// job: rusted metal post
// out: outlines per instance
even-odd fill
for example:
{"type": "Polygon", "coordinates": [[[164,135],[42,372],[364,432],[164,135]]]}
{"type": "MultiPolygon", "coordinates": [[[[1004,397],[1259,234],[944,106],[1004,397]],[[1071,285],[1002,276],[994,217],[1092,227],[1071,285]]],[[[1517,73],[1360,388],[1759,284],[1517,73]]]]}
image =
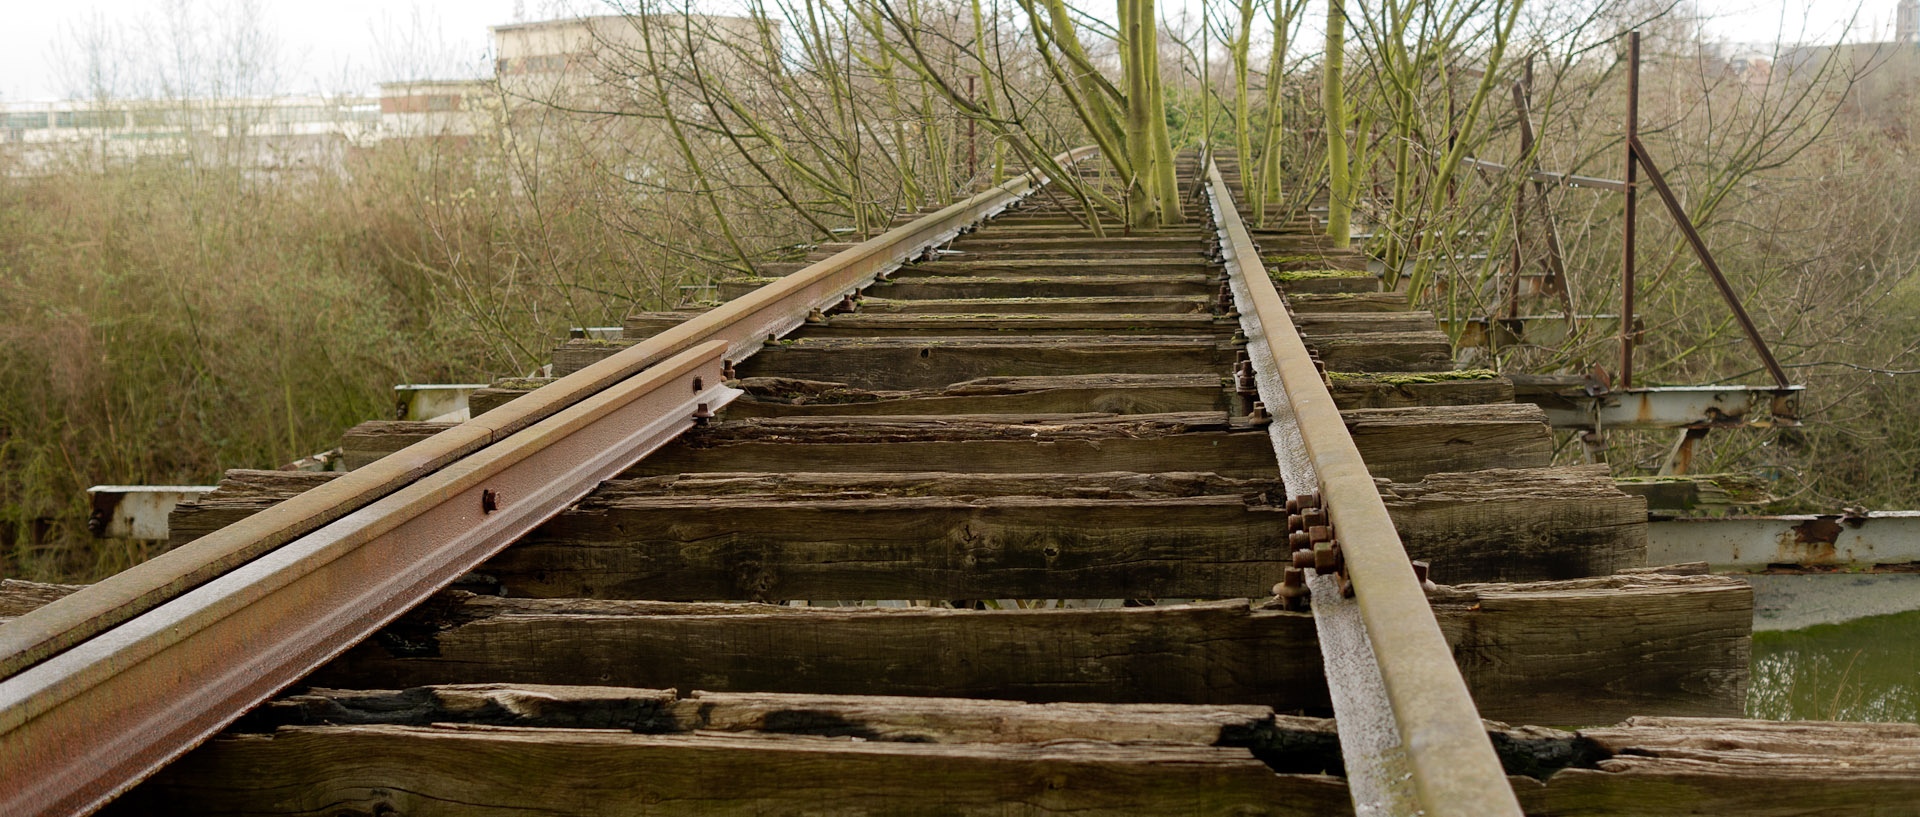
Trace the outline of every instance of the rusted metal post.
{"type": "Polygon", "coordinates": [[[1634,146],[1637,141],[1637,118],[1640,60],[1640,36],[1638,31],[1628,33],[1628,86],[1624,143],[1626,151],[1624,176],[1625,188],[1622,261],[1622,307],[1619,321],[1621,361],[1619,388],[1630,388],[1632,384],[1634,335],[1636,228],[1636,188],[1637,166],[1634,146]]]}
{"type": "MultiPolygon", "coordinates": [[[[1523,267],[1524,217],[1526,205],[1527,181],[1523,179],[1517,183],[1514,204],[1511,216],[1514,233],[1511,249],[1511,275],[1507,289],[1504,318],[1513,319],[1519,315],[1518,304],[1523,267]]],[[[1516,111],[1520,119],[1520,153],[1525,166],[1529,171],[1534,167],[1533,156],[1534,142],[1532,129],[1527,119],[1529,115],[1526,90],[1521,83],[1516,82],[1513,87],[1516,111]]]]}
{"type": "Polygon", "coordinates": [[[1630,148],[1640,164],[1647,172],[1651,183],[1736,318],[1748,340],[1778,386],[1785,388],[1790,385],[1789,379],[1765,342],[1702,238],[1646,149],[1636,136],[1630,137],[1630,148]]]}

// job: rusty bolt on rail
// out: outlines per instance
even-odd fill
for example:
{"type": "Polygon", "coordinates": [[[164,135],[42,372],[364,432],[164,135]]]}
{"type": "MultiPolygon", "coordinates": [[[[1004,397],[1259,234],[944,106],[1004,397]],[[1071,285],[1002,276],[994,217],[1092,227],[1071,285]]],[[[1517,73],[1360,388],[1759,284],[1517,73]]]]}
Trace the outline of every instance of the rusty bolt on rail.
{"type": "Polygon", "coordinates": [[[1305,583],[1305,570],[1299,567],[1287,567],[1284,573],[1282,582],[1274,586],[1274,593],[1280,600],[1284,609],[1292,611],[1303,611],[1309,607],[1311,594],[1305,583]]]}
{"type": "Polygon", "coordinates": [[[499,509],[499,500],[497,492],[492,489],[483,489],[481,496],[481,508],[483,514],[491,514],[499,509]]]}
{"type": "Polygon", "coordinates": [[[1316,543],[1311,555],[1313,568],[1320,573],[1344,572],[1344,560],[1338,541],[1328,541],[1316,543]]]}
{"type": "Polygon", "coordinates": [[[810,309],[804,320],[806,324],[821,324],[827,322],[827,318],[824,312],[817,307],[810,309]]]}
{"type": "Polygon", "coordinates": [[[737,373],[732,359],[723,359],[722,372],[722,376],[727,380],[733,380],[737,379],[737,373]]]}
{"type": "Polygon", "coordinates": [[[1302,509],[1301,514],[1303,521],[1302,530],[1310,530],[1315,527],[1324,527],[1329,525],[1328,517],[1324,509],[1316,507],[1302,509]]]}
{"type": "Polygon", "coordinates": [[[1430,570],[1430,563],[1425,560],[1412,560],[1411,565],[1417,580],[1423,590],[1428,593],[1436,592],[1438,585],[1429,578],[1430,570]]]}
{"type": "Polygon", "coordinates": [[[698,393],[704,389],[704,385],[703,378],[699,377],[694,377],[691,385],[693,393],[698,393]]]}
{"type": "Polygon", "coordinates": [[[715,415],[711,410],[708,403],[698,403],[692,417],[693,424],[697,426],[706,426],[715,415]]]}
{"type": "Polygon", "coordinates": [[[1248,424],[1255,427],[1264,426],[1271,424],[1272,418],[1262,401],[1255,401],[1246,417],[1248,424]]]}

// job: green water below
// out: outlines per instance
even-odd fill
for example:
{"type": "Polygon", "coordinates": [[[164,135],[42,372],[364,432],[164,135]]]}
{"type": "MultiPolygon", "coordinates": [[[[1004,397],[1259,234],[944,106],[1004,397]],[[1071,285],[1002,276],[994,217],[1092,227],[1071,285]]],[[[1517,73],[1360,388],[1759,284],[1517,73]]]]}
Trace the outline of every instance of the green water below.
{"type": "Polygon", "coordinates": [[[1782,720],[1920,721],[1920,610],[1782,632],[1755,632],[1753,639],[1753,670],[1747,705],[1748,717],[1782,720]]]}

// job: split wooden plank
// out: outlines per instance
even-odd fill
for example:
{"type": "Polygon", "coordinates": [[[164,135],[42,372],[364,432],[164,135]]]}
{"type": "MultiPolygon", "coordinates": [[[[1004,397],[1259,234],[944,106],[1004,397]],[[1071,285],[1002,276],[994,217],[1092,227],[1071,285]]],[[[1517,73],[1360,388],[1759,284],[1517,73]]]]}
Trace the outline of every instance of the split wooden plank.
{"type": "Polygon", "coordinates": [[[1206,251],[1208,238],[1196,230],[1190,228],[1147,235],[1125,235],[1100,238],[1054,234],[1048,235],[1014,235],[1010,231],[994,230],[964,235],[948,244],[951,249],[971,254],[1014,252],[1043,250],[1102,251],[1132,252],[1150,250],[1181,250],[1198,254],[1206,251]]]}
{"type": "Polygon", "coordinates": [[[226,472],[213,491],[177,504],[169,517],[169,547],[178,547],[221,528],[239,521],[297,494],[326,483],[343,472],[322,472],[234,469],[226,472]]]}
{"type": "Polygon", "coordinates": [[[348,470],[360,468],[415,443],[460,425],[456,422],[409,421],[395,420],[376,420],[360,423],[343,433],[341,445],[343,463],[348,470]]]}
{"type": "MultiPolygon", "coordinates": [[[[1220,597],[1264,594],[1282,567],[1282,522],[1274,508],[1282,491],[1272,479],[1236,479],[1208,473],[984,474],[952,473],[722,473],[614,480],[481,568],[485,583],[516,596],[699,599],[980,598],[1068,597],[1089,598],[1220,597]],[[1157,557],[1169,553],[1192,561],[1184,566],[1157,557]]],[[[1646,543],[1641,502],[1612,489],[1601,469],[1571,468],[1436,475],[1423,483],[1383,486],[1396,526],[1413,557],[1431,560],[1441,581],[1529,580],[1597,575],[1643,564],[1646,543]]],[[[177,508],[170,525],[181,543],[263,509],[320,480],[298,480],[274,491],[214,492],[177,508]]],[[[226,485],[284,472],[230,472],[226,485]]]]}
{"type": "MultiPolygon", "coordinates": [[[[1210,471],[1237,477],[1268,477],[1275,471],[1273,452],[1265,434],[1221,412],[1117,414],[1092,413],[1014,414],[815,416],[721,419],[681,437],[638,465],[629,475],[709,471],[908,471],[1009,472],[1210,471]]],[[[1374,476],[1409,483],[1432,473],[1503,467],[1543,468],[1550,462],[1551,438],[1537,407],[1525,403],[1479,406],[1444,406],[1353,410],[1342,414],[1374,476]]],[[[358,426],[343,439],[347,461],[361,464],[440,430],[441,423],[378,421],[358,426]]]]}
{"type": "Polygon", "coordinates": [[[797,417],[716,421],[681,437],[629,471],[627,476],[726,471],[796,472],[803,471],[866,472],[926,471],[1032,473],[1207,471],[1235,477],[1270,478],[1276,468],[1270,441],[1262,430],[1237,425],[1222,411],[1139,415],[1082,414],[830,417],[797,417]]]}
{"type": "Polygon", "coordinates": [[[1430,560],[1433,580],[1444,583],[1468,581],[1524,581],[1601,576],[1647,564],[1646,502],[1616,489],[1605,465],[1531,469],[1494,469],[1463,473],[1435,473],[1415,483],[1391,483],[1381,486],[1382,496],[1411,558],[1430,560]]]}
{"type": "Polygon", "coordinates": [[[12,619],[79,590],[85,585],[44,583],[13,579],[0,579],[0,620],[12,619]]]}
{"type": "Polygon", "coordinates": [[[1217,276],[1217,266],[1195,254],[1195,259],[1148,258],[1079,259],[1070,257],[1029,260],[942,260],[904,266],[892,274],[899,281],[925,278],[957,278],[1049,276],[1158,277],[1181,276],[1217,276]]]}
{"type": "MultiPolygon", "coordinates": [[[[325,686],[390,687],[442,683],[562,683],[748,691],[979,697],[1046,702],[1259,704],[1286,711],[1324,712],[1328,704],[1310,615],[1255,609],[1242,600],[1159,607],[982,611],[929,608],[834,608],[626,601],[507,599],[450,592],[318,672],[309,683],[325,686]]],[[[1506,720],[1574,724],[1611,722],[1632,714],[1738,715],[1747,681],[1752,595],[1744,581],[1708,576],[1633,575],[1559,582],[1457,587],[1435,601],[1437,615],[1483,713],[1506,720]]]]}
{"type": "MultiPolygon", "coordinates": [[[[990,229],[969,234],[958,240],[1070,239],[1086,241],[1093,240],[1112,240],[1120,238],[1195,240],[1197,234],[1193,226],[1178,226],[1154,228],[1135,228],[1124,232],[1114,231],[1103,237],[1096,236],[1085,226],[1078,224],[1050,226],[1045,225],[1027,226],[1004,224],[996,220],[989,225],[990,229]]],[[[1206,240],[1203,235],[1198,240],[1206,240]]]]}
{"type": "Polygon", "coordinates": [[[1014,333],[1026,335],[1085,334],[1095,333],[1118,336],[1151,334],[1156,335],[1178,334],[1229,337],[1238,326],[1205,313],[1157,314],[1092,313],[1060,315],[1002,309],[992,313],[966,315],[944,314],[877,314],[847,313],[831,315],[821,322],[805,325],[800,334],[804,337],[889,337],[923,335],[942,336],[1000,335],[1014,333]]]}
{"type": "Polygon", "coordinates": [[[1540,468],[1551,464],[1553,440],[1543,411],[1531,404],[1493,404],[1489,405],[1364,409],[1341,412],[1371,475],[1397,482],[1413,482],[1433,473],[1473,471],[1491,468],[1540,468]]]}
{"type": "Polygon", "coordinates": [[[447,592],[309,677],[313,686],[400,687],[437,683],[559,683],[745,691],[995,698],[1036,702],[1243,703],[1323,712],[1328,705],[1309,615],[1252,609],[1245,600],[1161,607],[977,611],[938,608],[824,607],[567,599],[511,599],[447,592]]]}
{"type": "Polygon", "coordinates": [[[1403,311],[1407,309],[1407,298],[1403,295],[1390,292],[1365,291],[1361,292],[1312,294],[1300,292],[1288,292],[1287,303],[1297,316],[1312,314],[1378,313],[1403,311]]]}
{"type": "Polygon", "coordinates": [[[1515,780],[1515,788],[1528,813],[1553,817],[1664,817],[1675,814],[1736,815],[1743,817],[1794,817],[1811,814],[1868,817],[1920,814],[1920,725],[1888,723],[1789,722],[1709,718],[1635,717],[1617,726],[1579,730],[1578,738],[1592,748],[1592,768],[1566,768],[1545,781],[1515,780]]]}
{"type": "Polygon", "coordinates": [[[1227,597],[1264,595],[1289,565],[1279,482],[1229,479],[1209,474],[890,474],[717,474],[614,481],[477,569],[512,596],[681,600],[1102,598],[1227,597]]]}
{"type": "MultiPolygon", "coordinates": [[[[1148,374],[1178,374],[1212,371],[1226,373],[1233,362],[1233,350],[1219,337],[1207,335],[1162,335],[1096,336],[999,334],[979,336],[837,337],[797,337],[767,343],[762,351],[739,366],[741,376],[774,376],[846,382],[863,388],[894,389],[933,388],[989,376],[1071,375],[1116,372],[1148,374]]],[[[554,351],[554,374],[569,374],[617,352],[634,341],[573,340],[554,351]]]]}
{"type": "Polygon", "coordinates": [[[1343,332],[1336,330],[1313,332],[1302,329],[1303,339],[1310,350],[1317,352],[1326,367],[1333,370],[1359,372],[1414,371],[1444,372],[1453,368],[1452,347],[1446,335],[1436,330],[1397,332],[1343,332]]]}
{"type": "MultiPolygon", "coordinates": [[[[838,382],[775,377],[745,378],[734,383],[749,396],[730,405],[724,413],[729,418],[780,416],[1110,412],[1136,414],[1228,409],[1225,378],[1202,374],[1104,374],[981,378],[938,388],[899,390],[862,389],[838,382]]],[[[1470,372],[1330,372],[1329,388],[1339,409],[1350,409],[1512,403],[1512,385],[1504,376],[1475,376],[1470,372]]],[[[551,380],[536,378],[499,381],[469,397],[469,405],[476,416],[551,380]]]]}
{"type": "Polygon", "coordinates": [[[1329,391],[1340,409],[1393,408],[1421,406],[1495,404],[1513,402],[1513,385],[1506,377],[1484,371],[1480,377],[1471,372],[1346,372],[1333,370],[1328,372],[1329,391]]]}
{"type": "Polygon", "coordinates": [[[1118,314],[1183,314],[1208,313],[1214,305],[1213,298],[1198,296],[1090,296],[1084,297],[976,298],[906,300],[872,297],[861,299],[859,313],[866,315],[895,314],[963,314],[1026,313],[1073,314],[1097,313],[1118,314]]]}
{"type": "MultiPolygon", "coordinates": [[[[1224,375],[1099,373],[1083,375],[992,377],[969,380],[937,388],[892,390],[856,388],[845,383],[781,377],[748,377],[733,382],[749,394],[724,410],[729,418],[774,416],[845,415],[1108,412],[1132,414],[1226,410],[1224,375]]],[[[475,417],[548,382],[552,378],[503,379],[470,395],[469,406],[475,417]]]]}
{"type": "MultiPolygon", "coordinates": [[[[1212,770],[1235,749],[1264,761],[1267,773],[1207,778],[1215,799],[1194,807],[1246,802],[1348,814],[1338,746],[1332,721],[1272,714],[1266,707],[1049,704],[930,698],[716,693],[624,688],[523,685],[446,685],[397,691],[320,689],[279,699],[134,791],[109,813],[252,813],[312,801],[318,814],[346,805],[365,813],[449,807],[418,785],[404,785],[426,767],[462,769],[518,757],[512,767],[538,769],[544,781],[568,765],[547,753],[589,734],[630,752],[629,736],[645,736],[647,746],[707,749],[705,774],[760,775],[749,789],[862,793],[858,809],[919,813],[930,807],[929,791],[891,783],[923,780],[917,770],[877,770],[864,763],[796,766],[781,762],[796,738],[829,748],[967,747],[1021,754],[1035,746],[1116,745],[1132,750],[1214,748],[1197,769],[1212,770]],[[371,768],[347,759],[376,755],[396,736],[459,736],[426,762],[399,769],[371,768]],[[701,738],[736,737],[740,743],[716,744],[701,738]],[[793,779],[767,780],[776,771],[793,779]]],[[[1617,725],[1570,731],[1487,723],[1488,732],[1529,815],[1700,815],[1783,817],[1802,814],[1877,815],[1920,796],[1920,729],[1910,724],[1757,721],[1715,718],[1637,717],[1617,725]]],[[[686,801],[655,803],[644,796],[674,782],[636,775],[617,790],[589,780],[602,808],[638,814],[653,806],[685,813],[686,801]]],[[[1056,775],[1020,782],[1059,797],[1059,808],[1100,807],[1092,797],[1079,799],[1081,777],[1062,778],[1056,775]]],[[[522,787],[491,798],[447,794],[462,810],[517,806],[539,813],[555,802],[515,800],[522,787]]],[[[1131,780],[1135,800],[1116,805],[1178,814],[1187,804],[1131,780]]],[[[1196,769],[1167,753],[1130,771],[1158,781],[1196,769]]],[[[1017,813],[1036,801],[996,788],[1003,799],[990,814],[1017,813]]],[[[714,809],[747,808],[721,794],[708,795],[714,809]]],[[[715,792],[730,791],[731,776],[712,780],[715,792]]],[[[664,764],[657,773],[668,777],[684,771],[664,764]]]]}
{"type": "Polygon", "coordinates": [[[1226,410],[1225,378],[1203,374],[1093,374],[1083,375],[981,378],[934,389],[894,390],[862,390],[843,383],[785,378],[744,378],[731,383],[746,392],[746,397],[729,405],[724,416],[731,419],[778,416],[1060,413],[1096,412],[1135,414],[1226,410]]]}
{"type": "MultiPolygon", "coordinates": [[[[841,382],[864,388],[887,389],[936,388],[985,377],[1101,374],[1106,373],[1159,374],[1228,373],[1234,360],[1234,349],[1221,337],[1207,335],[1048,336],[1008,334],[984,336],[924,336],[861,338],[798,338],[771,344],[738,367],[741,376],[778,376],[841,382]]],[[[560,356],[556,353],[556,369],[560,369],[560,356]]],[[[578,365],[571,357],[567,366],[578,365]]]]}
{"type": "Polygon", "coordinates": [[[1404,333],[1437,332],[1437,323],[1431,311],[1412,311],[1339,313],[1331,312],[1314,312],[1296,315],[1293,320],[1297,329],[1304,335],[1328,335],[1346,333],[1404,333]]]}
{"type": "Polygon", "coordinates": [[[1717,576],[1638,573],[1550,582],[1457,585],[1458,596],[1440,594],[1429,599],[1483,717],[1512,722],[1578,725],[1601,723],[1637,714],[1736,716],[1743,712],[1750,667],[1753,595],[1744,581],[1717,576]]]}
{"type": "MultiPolygon", "coordinates": [[[[866,290],[866,295],[888,299],[951,299],[1048,297],[1065,298],[1126,296],[1131,297],[1202,296],[1213,297],[1220,287],[1214,275],[1113,275],[1088,274],[1084,275],[1051,275],[905,278],[874,285],[866,290]]],[[[765,281],[742,287],[726,297],[736,297],[761,285],[765,281]]],[[[729,282],[721,282],[723,294],[729,293],[729,282]]]]}
{"type": "Polygon", "coordinates": [[[552,382],[559,378],[547,377],[535,377],[531,378],[500,378],[493,381],[488,387],[477,390],[469,395],[468,403],[471,416],[477,416],[500,406],[528,392],[552,382]]]}
{"type": "Polygon", "coordinates": [[[679,310],[631,313],[623,321],[622,337],[633,340],[646,339],[672,328],[707,311],[706,309],[681,309],[679,310]]]}
{"type": "MultiPolygon", "coordinates": [[[[1276,284],[1289,298],[1301,294],[1319,295],[1332,294],[1367,294],[1380,292],[1380,279],[1372,274],[1360,271],[1325,270],[1274,273],[1272,277],[1276,284]]],[[[1404,302],[1405,295],[1396,296],[1404,302]]]]}
{"type": "Polygon", "coordinates": [[[1308,270],[1349,270],[1364,273],[1368,268],[1369,256],[1364,252],[1356,250],[1317,249],[1299,253],[1287,253],[1276,251],[1263,252],[1262,259],[1264,265],[1270,270],[1285,272],[1308,270]]]}
{"type": "Polygon", "coordinates": [[[1207,814],[1298,815],[1340,814],[1350,810],[1344,784],[1323,775],[1277,775],[1245,749],[1065,741],[1047,744],[927,744],[765,735],[646,735],[610,730],[524,730],[505,727],[355,727],[291,727],[271,734],[227,736],[121,800],[122,814],[305,814],[507,815],[868,814],[1038,815],[1080,812],[1123,815],[1207,814]]]}
{"type": "Polygon", "coordinates": [[[1142,247],[1138,249],[1116,248],[1079,248],[1039,246],[981,250],[963,247],[956,244],[941,250],[939,258],[931,263],[954,261],[989,260],[994,262],[1061,261],[1077,262],[1106,259],[1136,261],[1155,259],[1181,262],[1206,260],[1205,241],[1190,233],[1188,238],[1179,244],[1142,247]]]}
{"type": "Polygon", "coordinates": [[[1131,744],[1213,746],[1255,749],[1272,768],[1283,773],[1337,772],[1339,746],[1332,720],[1279,714],[1265,706],[1048,703],[952,698],[718,692],[618,687],[521,684],[444,684],[396,690],[311,689],[272,700],[235,725],[229,732],[259,734],[287,727],[378,724],[402,726],[475,725],[546,729],[617,729],[647,734],[752,733],[924,744],[1031,744],[1073,739],[1131,744]]]}

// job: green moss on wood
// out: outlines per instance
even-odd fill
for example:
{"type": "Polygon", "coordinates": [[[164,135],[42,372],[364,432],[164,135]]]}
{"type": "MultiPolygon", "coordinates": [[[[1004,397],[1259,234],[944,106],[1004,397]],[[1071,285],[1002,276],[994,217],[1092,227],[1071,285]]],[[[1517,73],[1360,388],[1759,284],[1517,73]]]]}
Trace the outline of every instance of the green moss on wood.
{"type": "Polygon", "coordinates": [[[1327,375],[1330,380],[1363,381],[1396,386],[1447,382],[1489,380],[1501,376],[1497,371],[1482,369],[1470,369],[1454,371],[1394,373],[1373,373],[1328,371],[1327,375]]]}
{"type": "Polygon", "coordinates": [[[551,382],[554,378],[501,378],[495,380],[490,384],[489,388],[504,390],[518,390],[525,391],[532,390],[551,382]]]}
{"type": "Polygon", "coordinates": [[[1349,278],[1360,278],[1373,277],[1373,273],[1363,270],[1318,269],[1318,270],[1269,271],[1270,278],[1275,281],[1284,283],[1290,281],[1314,279],[1349,278]]]}

